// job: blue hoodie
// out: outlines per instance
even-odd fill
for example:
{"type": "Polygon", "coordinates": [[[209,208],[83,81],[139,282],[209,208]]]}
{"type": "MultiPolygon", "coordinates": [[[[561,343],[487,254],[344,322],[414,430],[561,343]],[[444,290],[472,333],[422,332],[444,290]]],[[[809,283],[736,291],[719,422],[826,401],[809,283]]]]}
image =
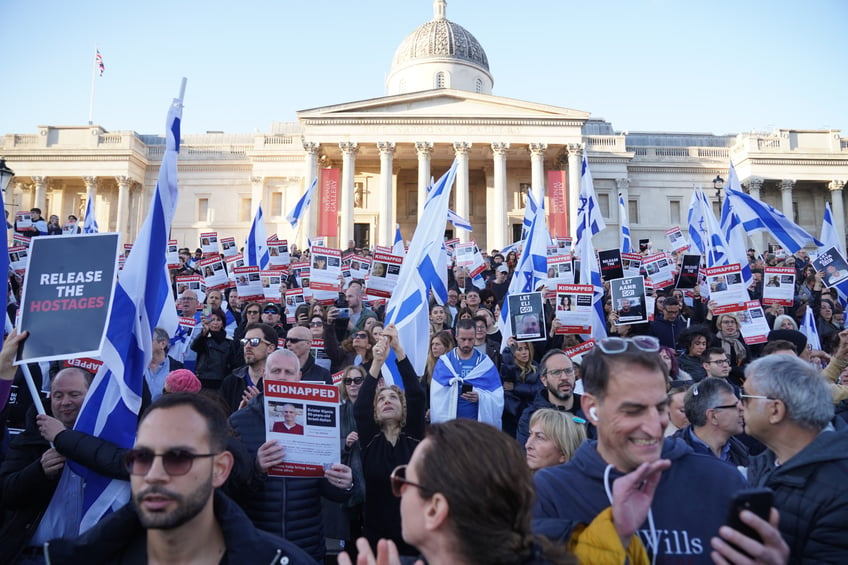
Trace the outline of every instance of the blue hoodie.
{"type": "MultiPolygon", "coordinates": [[[[714,457],[696,454],[684,442],[667,437],[662,448],[662,458],[672,460],[672,465],[662,476],[657,488],[651,509],[653,529],[648,519],[637,531],[649,555],[657,553],[655,564],[696,563],[710,564],[710,538],[716,535],[719,527],[725,523],[730,501],[734,493],[746,487],[746,482],[737,470],[714,457]]],[[[588,524],[603,510],[611,505],[604,488],[604,477],[607,464],[597,452],[597,441],[586,441],[578,449],[573,459],[563,465],[539,470],[534,477],[537,497],[533,512],[533,530],[555,540],[565,539],[574,524],[588,524]]],[[[613,481],[623,474],[613,468],[609,472],[610,490],[613,481]]]]}

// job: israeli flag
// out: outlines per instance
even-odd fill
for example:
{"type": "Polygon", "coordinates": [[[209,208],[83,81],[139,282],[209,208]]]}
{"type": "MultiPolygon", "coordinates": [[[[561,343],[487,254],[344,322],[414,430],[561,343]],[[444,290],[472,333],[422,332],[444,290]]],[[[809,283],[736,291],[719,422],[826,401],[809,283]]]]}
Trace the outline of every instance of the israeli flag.
{"type": "Polygon", "coordinates": [[[465,219],[460,216],[455,212],[451,210],[448,210],[448,221],[456,228],[465,230],[470,232],[473,231],[470,221],[465,219]]]}
{"type": "MultiPolygon", "coordinates": [[[[182,95],[169,108],[166,131],[166,147],[150,209],[118,281],[102,354],[103,363],[89,389],[74,429],[102,438],[124,448],[133,447],[145,373],[152,356],[152,335],[154,327],[162,327],[172,335],[177,331],[178,323],[167,267],[166,252],[170,229],[177,201],[177,158],[179,150],[182,95]]],[[[86,531],[108,513],[126,503],[130,495],[129,483],[101,476],[69,459],[65,472],[71,469],[83,478],[85,484],[80,532],[86,531]]],[[[57,492],[57,496],[67,496],[64,492],[57,492]]]]}
{"type": "Polygon", "coordinates": [[[842,243],[842,237],[837,231],[834,225],[832,212],[829,201],[826,205],[820,237],[822,243],[821,247],[825,250],[835,246],[843,257],[845,257],[844,247],[842,243]]]}
{"type": "Polygon", "coordinates": [[[740,264],[743,281],[746,287],[750,286],[753,282],[753,278],[746,250],[746,237],[745,232],[738,217],[733,210],[732,204],[730,199],[725,199],[722,205],[720,227],[723,235],[727,244],[727,250],[730,263],[738,263],[740,264]]]}
{"type": "Polygon", "coordinates": [[[295,206],[286,218],[290,223],[293,229],[296,228],[299,221],[308,211],[312,201],[317,184],[318,179],[316,176],[313,180],[309,188],[298,201],[295,206]]]}
{"type": "Polygon", "coordinates": [[[263,217],[262,205],[260,201],[248,237],[245,244],[246,258],[246,266],[257,266],[262,270],[266,269],[270,262],[270,256],[267,244],[267,233],[263,217]]]}
{"type": "Polygon", "coordinates": [[[581,186],[577,219],[575,255],[580,258],[580,284],[593,284],[594,290],[592,304],[592,332],[591,337],[596,340],[607,338],[606,325],[606,318],[603,306],[603,284],[600,271],[592,241],[593,236],[606,228],[597,199],[587,159],[584,153],[581,174],[581,186]]]}
{"type": "Polygon", "coordinates": [[[526,240],[532,225],[532,222],[536,215],[539,205],[536,200],[533,192],[532,187],[527,189],[526,194],[526,198],[525,213],[523,218],[522,227],[521,241],[526,240]]]}
{"type": "Polygon", "coordinates": [[[742,222],[743,229],[748,233],[763,231],[768,231],[786,249],[791,253],[795,253],[811,242],[820,247],[820,242],[805,230],[793,222],[778,210],[767,204],[755,199],[741,190],[732,162],[730,166],[728,186],[726,190],[727,197],[731,202],[734,211],[742,222]]]}
{"type": "MultiPolygon", "coordinates": [[[[805,309],[805,315],[799,330],[802,333],[807,337],[807,344],[810,349],[818,351],[822,350],[821,344],[813,311],[811,307],[808,304],[805,309]]],[[[799,355],[803,353],[799,351],[799,355]]]]}
{"type": "Polygon", "coordinates": [[[83,233],[89,234],[90,233],[99,233],[99,229],[94,212],[94,198],[89,198],[86,207],[83,228],[83,233]]]}
{"type": "Polygon", "coordinates": [[[393,246],[392,253],[396,255],[404,256],[406,252],[399,224],[396,224],[396,231],[393,246]]]}
{"type": "Polygon", "coordinates": [[[621,253],[630,253],[632,246],[630,229],[627,206],[622,193],[619,193],[619,209],[621,238],[621,253]]]}
{"type": "Polygon", "coordinates": [[[688,230],[692,243],[706,259],[707,266],[710,267],[731,264],[731,260],[728,251],[728,246],[720,226],[713,212],[711,204],[700,188],[694,187],[688,215],[688,230]]]}

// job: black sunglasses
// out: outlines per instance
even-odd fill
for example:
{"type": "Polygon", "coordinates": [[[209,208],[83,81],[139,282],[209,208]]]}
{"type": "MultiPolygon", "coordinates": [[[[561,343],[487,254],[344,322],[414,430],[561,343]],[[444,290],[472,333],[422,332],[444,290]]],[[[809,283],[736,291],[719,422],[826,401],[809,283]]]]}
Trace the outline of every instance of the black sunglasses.
{"type": "Polygon", "coordinates": [[[367,339],[368,335],[366,332],[358,332],[351,335],[352,338],[367,339]]]}
{"type": "Polygon", "coordinates": [[[249,345],[253,347],[257,347],[261,343],[266,343],[270,344],[270,342],[258,337],[251,338],[244,338],[239,341],[244,346],[249,345]]]}
{"type": "Polygon", "coordinates": [[[292,337],[293,338],[286,338],[286,342],[289,343],[296,344],[301,342],[310,341],[311,343],[311,339],[300,338],[296,338],[292,337]]]}
{"type": "Polygon", "coordinates": [[[409,485],[420,489],[425,493],[433,492],[429,489],[419,484],[406,479],[406,472],[408,465],[400,465],[393,470],[390,476],[390,481],[392,492],[394,496],[400,498],[403,492],[403,485],[409,485]]]}
{"type": "Polygon", "coordinates": [[[263,310],[264,315],[265,314],[275,314],[279,315],[279,312],[275,309],[267,309],[263,310]]]}
{"type": "Polygon", "coordinates": [[[145,476],[150,470],[156,457],[161,457],[164,470],[169,476],[182,476],[189,472],[195,459],[213,457],[219,453],[198,454],[179,449],[172,449],[160,454],[158,454],[147,448],[131,449],[125,456],[125,465],[130,475],[145,476]]]}
{"type": "Polygon", "coordinates": [[[343,381],[345,385],[355,384],[359,385],[360,384],[364,381],[364,377],[352,377],[354,378],[347,377],[349,378],[344,378],[343,381]]]}

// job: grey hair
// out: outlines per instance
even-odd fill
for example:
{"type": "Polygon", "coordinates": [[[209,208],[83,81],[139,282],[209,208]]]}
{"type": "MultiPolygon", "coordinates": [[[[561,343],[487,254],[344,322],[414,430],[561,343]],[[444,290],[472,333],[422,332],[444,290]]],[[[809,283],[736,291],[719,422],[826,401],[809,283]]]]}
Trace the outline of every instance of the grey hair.
{"type": "Polygon", "coordinates": [[[278,348],[268,355],[266,359],[266,366],[268,366],[273,358],[279,356],[292,358],[296,364],[297,369],[296,372],[299,373],[301,369],[301,365],[299,359],[296,354],[289,350],[284,348],[278,348]]]}
{"type": "Polygon", "coordinates": [[[781,326],[784,320],[789,320],[792,325],[794,330],[798,330],[798,326],[796,321],[790,316],[784,314],[776,317],[772,329],[777,330],[781,329],[781,326]]]}
{"type": "Polygon", "coordinates": [[[155,327],[153,331],[152,337],[153,341],[161,341],[170,342],[170,336],[166,330],[160,327],[155,327]]]}
{"type": "Polygon", "coordinates": [[[759,394],[779,399],[785,404],[788,419],[805,429],[823,430],[834,416],[834,409],[832,397],[828,384],[816,369],[796,356],[786,355],[771,355],[759,359],[751,363],[745,370],[746,380],[755,384],[759,394]]]}
{"type": "Polygon", "coordinates": [[[693,427],[702,427],[707,423],[706,414],[707,410],[715,407],[721,405],[721,394],[725,392],[729,393],[735,397],[735,392],[733,388],[725,379],[721,378],[710,377],[702,380],[689,388],[684,395],[684,411],[687,418],[693,427]]]}

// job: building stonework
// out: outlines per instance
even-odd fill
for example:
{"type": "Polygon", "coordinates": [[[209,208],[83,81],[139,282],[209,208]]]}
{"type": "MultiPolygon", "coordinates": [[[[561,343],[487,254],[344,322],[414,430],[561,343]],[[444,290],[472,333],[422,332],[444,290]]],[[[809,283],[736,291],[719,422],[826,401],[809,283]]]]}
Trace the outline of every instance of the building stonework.
{"type": "MultiPolygon", "coordinates": [[[[431,177],[438,178],[457,157],[461,164],[452,195],[452,209],[472,222],[473,233],[446,228],[463,241],[473,237],[483,249],[501,248],[517,239],[524,211],[524,191],[529,187],[546,197],[547,172],[565,171],[569,224],[573,230],[579,186],[579,163],[585,151],[608,228],[594,239],[596,248],[618,247],[618,192],[628,201],[632,238],[651,238],[656,249],[666,247],[664,232],[673,225],[684,228],[693,187],[702,186],[719,210],[712,179],[726,176],[731,160],[746,191],[782,211],[811,233],[818,235],[827,201],[832,204],[838,233],[845,234],[844,184],[848,177],[848,140],[837,130],[778,129],[768,132],[727,135],[657,132],[616,132],[612,123],[592,118],[588,112],[495,96],[484,50],[464,28],[445,20],[445,0],[434,1],[434,21],[413,32],[417,47],[405,46],[390,75],[389,96],[299,111],[295,123],[272,123],[268,132],[252,134],[183,134],[178,165],[180,195],[171,233],[181,246],[198,247],[200,232],[213,230],[242,242],[249,231],[256,205],[262,202],[267,232],[302,244],[316,233],[318,200],[298,232],[284,219],[321,168],[340,168],[339,237],[329,243],[345,248],[351,238],[359,245],[391,245],[396,223],[408,240],[417,224],[431,177]],[[456,27],[465,33],[442,34],[432,49],[421,48],[423,27],[435,30],[456,27]],[[444,44],[445,38],[459,38],[459,45],[444,44]]],[[[95,125],[75,127],[40,126],[36,133],[6,133],[0,153],[15,173],[4,200],[10,213],[37,205],[48,214],[83,216],[88,199],[93,197],[100,230],[120,231],[125,242],[132,242],[150,203],[164,149],[164,138],[127,131],[112,132],[95,125]]],[[[766,237],[757,235],[756,247],[763,248],[766,237]]]]}

